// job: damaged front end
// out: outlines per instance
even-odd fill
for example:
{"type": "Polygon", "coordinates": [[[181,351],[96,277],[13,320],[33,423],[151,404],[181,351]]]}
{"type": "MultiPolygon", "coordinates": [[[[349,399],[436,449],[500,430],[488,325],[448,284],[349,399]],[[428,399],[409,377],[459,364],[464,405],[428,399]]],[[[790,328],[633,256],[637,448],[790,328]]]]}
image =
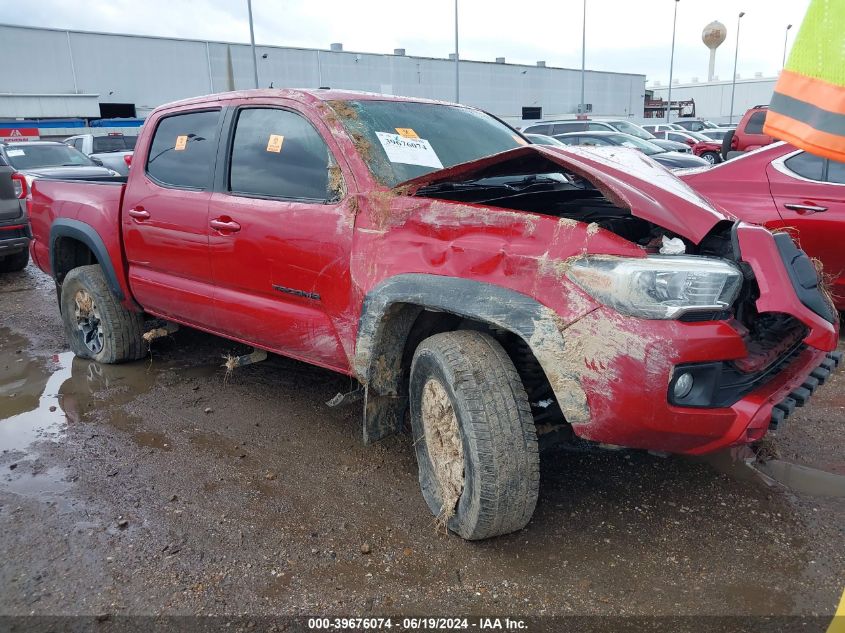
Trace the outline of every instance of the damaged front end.
{"type": "Polygon", "coordinates": [[[580,313],[576,320],[539,320],[534,337],[527,341],[550,383],[563,418],[580,437],[598,442],[677,452],[700,453],[759,439],[805,401],[822,374],[837,363],[838,318],[807,256],[796,248],[787,234],[774,235],[764,228],[745,224],[717,210],[662,167],[636,152],[526,146],[415,178],[400,184],[401,193],[491,211],[498,209],[550,216],[586,226],[587,240],[558,266],[562,286],[585,292],[597,307],[580,313]],[[605,252],[597,238],[608,232],[636,248],[605,252]]]}

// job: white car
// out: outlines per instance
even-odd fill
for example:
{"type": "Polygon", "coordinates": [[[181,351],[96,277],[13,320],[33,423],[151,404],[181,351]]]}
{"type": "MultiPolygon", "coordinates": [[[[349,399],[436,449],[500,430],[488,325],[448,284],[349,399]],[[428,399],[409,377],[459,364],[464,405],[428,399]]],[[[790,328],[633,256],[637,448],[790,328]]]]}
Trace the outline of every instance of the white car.
{"type": "Polygon", "coordinates": [[[127,175],[129,168],[129,159],[134,151],[137,135],[125,135],[121,133],[112,132],[100,134],[86,134],[74,136],[66,139],[62,142],[75,148],[101,164],[117,172],[121,175],[127,175]]]}

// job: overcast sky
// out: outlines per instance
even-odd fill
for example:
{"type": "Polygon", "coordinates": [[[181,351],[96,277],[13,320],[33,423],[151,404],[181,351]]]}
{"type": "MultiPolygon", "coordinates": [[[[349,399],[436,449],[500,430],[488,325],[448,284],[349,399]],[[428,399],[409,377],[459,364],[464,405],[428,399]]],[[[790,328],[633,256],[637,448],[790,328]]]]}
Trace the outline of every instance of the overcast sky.
{"type": "MultiPolygon", "coordinates": [[[[444,57],[454,50],[454,0],[252,0],[257,44],[327,48],[330,42],[343,42],[346,51],[386,53],[403,46],[409,55],[444,57]]],[[[131,33],[240,42],[249,40],[246,0],[30,0],[26,2],[0,0],[0,23],[122,33],[131,33]]],[[[706,80],[708,51],[701,41],[701,29],[713,19],[727,24],[728,37],[717,53],[716,74],[723,79],[731,78],[738,11],[747,12],[742,20],[738,72],[744,78],[761,71],[766,76],[777,74],[781,65],[786,24],[795,24],[789,35],[790,46],[810,0],[679,0],[674,77],[685,83],[693,77],[706,80]]],[[[499,0],[459,0],[461,58],[491,61],[502,55],[510,62],[531,64],[540,59],[553,66],[580,67],[582,0],[539,0],[529,3],[499,0]]],[[[587,68],[645,74],[649,81],[668,81],[674,0],[587,0],[587,68]]]]}

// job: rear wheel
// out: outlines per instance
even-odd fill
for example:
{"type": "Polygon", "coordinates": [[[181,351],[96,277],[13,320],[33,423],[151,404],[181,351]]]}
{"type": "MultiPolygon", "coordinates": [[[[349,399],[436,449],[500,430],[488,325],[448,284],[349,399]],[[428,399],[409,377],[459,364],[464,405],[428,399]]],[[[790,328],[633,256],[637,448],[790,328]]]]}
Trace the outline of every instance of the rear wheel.
{"type": "Polygon", "coordinates": [[[73,269],[66,275],[61,288],[61,308],[66,335],[71,348],[76,356],[95,360],[102,363],[116,363],[140,359],[144,354],[143,335],[143,314],[126,310],[109,289],[101,268],[96,264],[73,269]]]}
{"type": "Polygon", "coordinates": [[[23,270],[29,262],[29,249],[25,249],[20,252],[5,256],[0,261],[0,273],[5,272],[17,272],[23,270]]]}
{"type": "Polygon", "coordinates": [[[466,539],[478,540],[512,532],[525,526],[533,514],[539,490],[539,460],[536,431],[526,393],[515,367],[500,344],[487,334],[475,331],[455,331],[430,336],[419,344],[412,362],[410,384],[412,423],[422,493],[431,511],[452,531],[466,539]]]}
{"type": "Polygon", "coordinates": [[[721,159],[718,153],[714,152],[705,152],[701,154],[701,158],[702,158],[712,165],[719,163],[721,159]]]}

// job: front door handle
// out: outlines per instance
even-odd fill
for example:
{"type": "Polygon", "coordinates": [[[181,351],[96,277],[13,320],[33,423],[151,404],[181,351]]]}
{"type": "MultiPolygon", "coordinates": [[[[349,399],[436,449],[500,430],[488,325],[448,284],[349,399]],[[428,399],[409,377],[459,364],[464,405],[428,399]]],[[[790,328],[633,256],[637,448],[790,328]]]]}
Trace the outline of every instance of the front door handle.
{"type": "Polygon", "coordinates": [[[224,233],[231,233],[239,231],[241,229],[241,225],[230,218],[225,216],[210,220],[210,226],[217,231],[224,233]]]}
{"type": "Polygon", "coordinates": [[[787,203],[784,204],[785,208],[798,212],[800,214],[809,214],[827,211],[827,207],[808,204],[787,203]]]}
{"type": "Polygon", "coordinates": [[[133,218],[137,220],[146,220],[150,218],[150,213],[143,208],[139,206],[131,209],[128,211],[128,215],[133,218]]]}

